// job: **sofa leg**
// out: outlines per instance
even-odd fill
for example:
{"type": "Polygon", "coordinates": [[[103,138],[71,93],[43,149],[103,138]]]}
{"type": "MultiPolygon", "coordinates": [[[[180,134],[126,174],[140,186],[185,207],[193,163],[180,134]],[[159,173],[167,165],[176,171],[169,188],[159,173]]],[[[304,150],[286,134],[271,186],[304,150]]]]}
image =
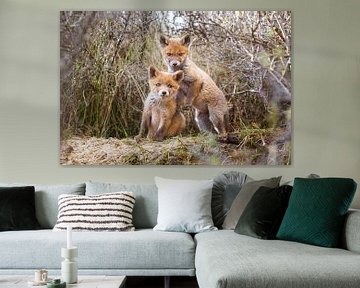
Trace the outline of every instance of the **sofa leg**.
{"type": "Polygon", "coordinates": [[[170,288],[170,276],[165,276],[164,279],[164,288],[170,288]]]}

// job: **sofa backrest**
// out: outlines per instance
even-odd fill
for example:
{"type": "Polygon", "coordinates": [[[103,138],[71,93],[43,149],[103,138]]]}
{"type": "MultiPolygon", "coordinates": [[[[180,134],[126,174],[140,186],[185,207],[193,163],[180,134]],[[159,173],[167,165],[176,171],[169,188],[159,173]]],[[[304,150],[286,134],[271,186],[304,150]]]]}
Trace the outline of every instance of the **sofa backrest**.
{"type": "Polygon", "coordinates": [[[31,184],[13,183],[0,183],[0,186],[5,187],[33,186],[35,187],[35,202],[36,216],[41,228],[46,229],[52,229],[55,225],[57,220],[58,212],[58,197],[62,194],[85,195],[85,183],[77,184],[46,185],[31,184]]]}
{"type": "Polygon", "coordinates": [[[91,181],[86,183],[86,195],[96,195],[105,193],[126,191],[130,191],[134,193],[136,198],[135,204],[133,212],[133,223],[136,229],[143,228],[153,228],[157,224],[158,204],[158,195],[157,188],[155,184],[141,184],[113,183],[91,182],[91,181]]]}

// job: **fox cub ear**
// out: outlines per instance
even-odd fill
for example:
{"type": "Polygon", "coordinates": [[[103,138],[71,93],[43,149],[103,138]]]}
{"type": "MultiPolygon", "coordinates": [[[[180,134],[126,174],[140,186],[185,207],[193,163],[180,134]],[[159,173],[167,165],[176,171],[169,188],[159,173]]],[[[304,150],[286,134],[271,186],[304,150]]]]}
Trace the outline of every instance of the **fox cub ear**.
{"type": "Polygon", "coordinates": [[[190,35],[186,35],[184,36],[180,39],[180,43],[185,46],[189,46],[191,38],[190,39],[190,35]]]}
{"type": "Polygon", "coordinates": [[[169,43],[169,38],[164,35],[160,35],[160,43],[161,47],[164,47],[168,45],[169,43]]]}
{"type": "Polygon", "coordinates": [[[178,82],[182,81],[184,78],[184,72],[181,70],[176,72],[173,74],[173,79],[178,82]]]}
{"type": "Polygon", "coordinates": [[[158,76],[158,72],[159,72],[154,66],[150,66],[148,72],[148,73],[150,79],[155,77],[158,76]]]}

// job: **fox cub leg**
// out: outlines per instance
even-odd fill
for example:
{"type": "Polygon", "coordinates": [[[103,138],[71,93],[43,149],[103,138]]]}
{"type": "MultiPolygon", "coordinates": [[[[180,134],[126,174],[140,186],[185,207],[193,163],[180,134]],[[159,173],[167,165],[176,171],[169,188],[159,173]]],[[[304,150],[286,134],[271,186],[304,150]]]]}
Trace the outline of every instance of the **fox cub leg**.
{"type": "Polygon", "coordinates": [[[181,134],[184,129],[185,129],[186,125],[186,121],[185,116],[180,112],[178,112],[174,115],[173,120],[168,130],[168,135],[171,137],[181,134]]]}
{"type": "Polygon", "coordinates": [[[201,111],[197,109],[195,109],[195,120],[198,127],[200,131],[201,132],[206,133],[204,132],[209,132],[213,133],[216,131],[213,129],[213,125],[209,118],[209,114],[208,111],[204,112],[201,111]]]}
{"type": "Polygon", "coordinates": [[[144,137],[146,133],[150,134],[152,132],[153,134],[153,131],[150,132],[151,129],[152,131],[151,120],[151,112],[149,108],[145,106],[142,116],[139,134],[135,136],[135,140],[137,140],[144,137]]]}
{"type": "Polygon", "coordinates": [[[167,120],[165,116],[160,123],[159,127],[155,134],[155,139],[159,141],[161,141],[166,137],[172,137],[181,134],[181,133],[184,129],[186,125],[186,122],[185,117],[181,112],[177,111],[174,115],[171,120],[167,120]]]}
{"type": "Polygon", "coordinates": [[[211,106],[208,107],[209,111],[209,119],[213,125],[215,127],[214,128],[219,135],[222,136],[226,135],[227,128],[227,124],[225,122],[227,119],[228,118],[224,115],[228,112],[224,113],[223,111],[219,111],[216,107],[209,107],[211,106]]]}
{"type": "Polygon", "coordinates": [[[165,137],[169,136],[168,132],[170,124],[171,124],[171,120],[167,120],[166,117],[163,117],[160,121],[159,126],[153,138],[158,141],[162,141],[165,137]]]}

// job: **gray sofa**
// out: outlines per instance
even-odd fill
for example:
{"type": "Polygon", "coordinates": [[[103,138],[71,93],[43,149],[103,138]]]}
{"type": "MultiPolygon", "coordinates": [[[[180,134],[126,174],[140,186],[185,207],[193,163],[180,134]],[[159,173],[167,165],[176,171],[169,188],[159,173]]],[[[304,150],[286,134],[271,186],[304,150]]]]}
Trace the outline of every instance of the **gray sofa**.
{"type": "MultiPolygon", "coordinates": [[[[261,240],[237,234],[230,230],[223,230],[201,233],[194,236],[186,233],[153,231],[157,218],[157,190],[155,185],[112,184],[88,182],[87,184],[50,186],[36,185],[35,200],[37,216],[43,229],[31,231],[0,232],[0,275],[13,274],[28,274],[39,268],[45,268],[50,271],[50,275],[59,274],[61,262],[60,249],[66,245],[66,232],[55,232],[50,229],[55,225],[57,210],[57,197],[61,194],[82,194],[91,195],[109,192],[124,191],[133,191],[137,197],[133,215],[133,221],[136,228],[135,232],[73,232],[73,242],[78,248],[79,255],[77,259],[79,268],[79,274],[95,274],[141,276],[181,276],[196,276],[200,288],[268,287],[360,287],[360,211],[349,211],[345,225],[343,244],[343,249],[325,248],[298,243],[276,240],[261,240]]],[[[0,186],[13,186],[13,184],[0,184],[0,186]]]]}
{"type": "Polygon", "coordinates": [[[225,230],[200,234],[195,235],[196,248],[195,263],[197,280],[201,288],[248,288],[272,287],[279,288],[302,287],[350,288],[360,287],[360,211],[353,211],[348,214],[345,233],[344,249],[324,248],[295,242],[275,240],[263,240],[237,234],[230,230],[225,230]]]}

